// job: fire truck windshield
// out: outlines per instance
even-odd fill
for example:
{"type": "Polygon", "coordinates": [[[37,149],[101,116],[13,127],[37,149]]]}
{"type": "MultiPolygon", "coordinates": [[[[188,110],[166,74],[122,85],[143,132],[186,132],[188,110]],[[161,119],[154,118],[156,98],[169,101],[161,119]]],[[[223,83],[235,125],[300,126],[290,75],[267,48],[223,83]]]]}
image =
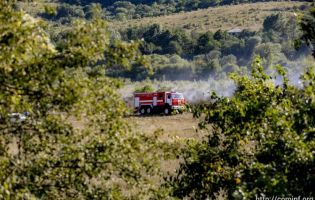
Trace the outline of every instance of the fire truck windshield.
{"type": "Polygon", "coordinates": [[[172,94],[172,98],[175,99],[183,99],[184,98],[182,94],[172,94]]]}

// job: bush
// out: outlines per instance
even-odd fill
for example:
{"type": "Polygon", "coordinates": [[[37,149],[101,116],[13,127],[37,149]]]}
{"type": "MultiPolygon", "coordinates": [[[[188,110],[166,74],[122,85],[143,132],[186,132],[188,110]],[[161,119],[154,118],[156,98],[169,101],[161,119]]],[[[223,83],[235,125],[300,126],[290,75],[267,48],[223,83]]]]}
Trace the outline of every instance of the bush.
{"type": "Polygon", "coordinates": [[[187,147],[182,151],[184,160],[178,172],[166,185],[174,188],[173,195],[180,198],[187,196],[196,199],[205,199],[208,195],[212,197],[222,189],[226,191],[229,199],[254,199],[258,197],[264,197],[277,196],[282,197],[295,196],[314,197],[315,177],[313,172],[315,168],[315,137],[314,133],[315,121],[314,113],[315,109],[314,97],[315,93],[315,75],[313,66],[302,75],[303,85],[301,89],[291,85],[284,70],[280,66],[276,66],[279,74],[283,76],[283,83],[280,87],[270,83],[272,79],[264,73],[259,59],[256,58],[252,72],[252,78],[233,75],[231,76],[237,86],[234,96],[230,99],[223,97],[219,97],[213,92],[211,98],[213,102],[202,105],[195,109],[194,116],[198,117],[205,116],[205,120],[199,124],[200,128],[207,128],[211,123],[211,132],[201,143],[193,140],[187,140],[187,147]]]}
{"type": "Polygon", "coordinates": [[[44,22],[33,18],[23,12],[15,12],[8,1],[0,1],[0,64],[1,75],[0,80],[0,113],[0,199],[115,199],[152,198],[164,198],[165,193],[151,184],[147,178],[159,175],[159,159],[163,157],[165,144],[160,142],[155,138],[149,138],[142,134],[131,132],[130,127],[121,118],[128,113],[116,90],[122,86],[118,81],[104,76],[104,65],[88,69],[91,64],[104,63],[106,58],[106,64],[118,63],[122,66],[129,66],[131,61],[137,61],[145,65],[143,58],[139,53],[137,43],[117,43],[110,45],[109,37],[106,33],[106,23],[98,18],[90,21],[82,20],[75,20],[72,27],[65,33],[66,37],[60,41],[59,49],[55,48],[44,33],[44,22]],[[10,123],[8,114],[14,112],[25,112],[26,110],[33,116],[22,123],[10,123]],[[78,124],[82,124],[85,129],[79,129],[78,124]]]}
{"type": "Polygon", "coordinates": [[[117,20],[122,21],[123,21],[127,20],[126,15],[123,13],[117,13],[115,16],[117,20]]]}
{"type": "Polygon", "coordinates": [[[139,93],[150,92],[154,92],[155,90],[149,85],[145,85],[144,87],[136,88],[134,92],[135,93],[139,93]]]}

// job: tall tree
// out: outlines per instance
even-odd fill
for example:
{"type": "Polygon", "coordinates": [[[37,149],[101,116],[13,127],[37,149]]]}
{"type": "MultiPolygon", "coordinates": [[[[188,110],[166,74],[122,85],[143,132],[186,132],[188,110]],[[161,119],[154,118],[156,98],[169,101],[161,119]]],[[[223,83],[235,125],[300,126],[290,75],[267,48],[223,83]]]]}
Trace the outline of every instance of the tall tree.
{"type": "Polygon", "coordinates": [[[310,15],[305,15],[302,19],[301,17],[300,26],[303,33],[300,39],[302,40],[295,40],[295,46],[297,49],[301,47],[302,47],[302,41],[305,41],[307,45],[311,47],[313,56],[315,59],[315,50],[314,46],[315,38],[315,7],[313,7],[309,14],[310,15]]]}
{"type": "Polygon", "coordinates": [[[0,199],[115,199],[132,198],[127,191],[136,191],[135,196],[140,197],[165,194],[159,190],[155,189],[147,178],[158,173],[158,159],[163,151],[157,151],[159,147],[164,148],[164,144],[138,133],[132,133],[129,126],[121,119],[128,112],[116,91],[121,86],[118,81],[104,76],[104,66],[99,66],[92,69],[88,66],[103,62],[107,65],[115,63],[126,66],[133,60],[143,64],[144,58],[139,55],[138,44],[134,43],[116,43],[110,46],[110,40],[106,31],[107,27],[105,22],[97,18],[87,21],[82,19],[76,20],[58,49],[51,44],[48,37],[44,35],[44,22],[33,18],[23,12],[15,12],[10,0],[0,1],[0,115],[0,199]],[[23,112],[28,111],[31,116],[21,123],[11,123],[9,114],[13,112],[23,112]],[[127,185],[123,194],[121,188],[124,184],[127,185]],[[74,126],[74,122],[79,123],[80,127],[74,126]]]}

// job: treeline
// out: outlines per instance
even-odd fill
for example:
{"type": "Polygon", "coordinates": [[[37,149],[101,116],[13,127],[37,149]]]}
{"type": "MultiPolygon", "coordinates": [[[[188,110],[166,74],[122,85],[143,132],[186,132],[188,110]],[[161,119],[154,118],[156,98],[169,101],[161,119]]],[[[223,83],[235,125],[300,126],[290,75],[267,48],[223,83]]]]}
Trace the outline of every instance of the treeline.
{"type": "Polygon", "coordinates": [[[122,77],[129,78],[134,81],[140,81],[148,78],[162,80],[207,80],[211,78],[218,80],[227,78],[229,72],[247,75],[251,70],[251,60],[259,54],[263,63],[267,68],[267,73],[271,75],[275,72],[273,65],[278,64],[282,65],[289,75],[293,75],[297,72],[303,71],[305,65],[303,61],[309,53],[309,48],[305,46],[296,52],[293,46],[294,40],[300,36],[300,33],[295,16],[281,13],[277,13],[265,18],[262,29],[256,32],[248,30],[243,30],[239,35],[235,36],[229,35],[227,31],[218,30],[214,33],[209,31],[205,33],[198,33],[194,31],[189,32],[182,28],[164,28],[158,24],[154,24],[150,26],[141,26],[129,28],[116,32],[116,39],[127,41],[138,40],[143,39],[140,49],[142,53],[150,56],[152,68],[148,68],[135,64],[129,69],[122,68],[116,66],[108,70],[107,74],[113,77],[122,77]]]}
{"type": "MultiPolygon", "coordinates": [[[[139,19],[145,17],[150,17],[159,16],[182,12],[187,11],[191,11],[199,9],[204,9],[210,7],[225,5],[237,4],[244,3],[249,3],[262,2],[260,1],[252,0],[248,1],[242,0],[212,0],[208,1],[202,0],[163,0],[155,1],[151,0],[145,1],[146,0],[122,1],[114,1],[96,0],[92,1],[88,0],[62,0],[62,4],[57,8],[58,14],[52,17],[45,15],[45,17],[50,18],[54,20],[58,20],[67,21],[67,18],[76,17],[86,17],[88,20],[91,16],[91,8],[93,7],[93,3],[99,3],[102,7],[102,11],[97,14],[105,20],[109,21],[114,20],[118,20],[123,21],[129,19],[139,19]]],[[[307,6],[303,5],[299,7],[294,7],[294,9],[304,10],[307,6]]]]}
{"type": "MultiPolygon", "coordinates": [[[[252,31],[248,29],[243,30],[240,34],[235,36],[229,35],[227,31],[219,30],[215,32],[210,32],[200,33],[193,30],[189,31],[182,27],[163,27],[159,24],[153,24],[136,26],[125,28],[119,30],[112,27],[107,28],[107,32],[110,36],[110,42],[113,44],[118,41],[136,41],[140,42],[140,49],[142,54],[146,55],[150,58],[151,68],[145,67],[138,64],[134,64],[128,69],[115,65],[106,71],[107,75],[115,78],[119,77],[128,78],[134,81],[141,81],[147,78],[161,80],[207,80],[210,78],[216,80],[228,78],[230,72],[246,75],[251,71],[251,60],[258,55],[260,56],[263,64],[267,67],[266,72],[270,75],[275,74],[274,64],[280,64],[292,76],[298,74],[305,69],[305,62],[306,56],[310,53],[309,48],[304,45],[299,51],[295,51],[293,44],[295,39],[299,38],[300,34],[296,16],[289,13],[279,12],[266,17],[263,22],[263,28],[258,31],[252,31]]],[[[47,31],[53,43],[57,46],[66,36],[64,29],[71,28],[71,23],[74,19],[81,18],[92,19],[96,17],[106,18],[106,13],[109,9],[101,9],[93,4],[82,6],[64,4],[57,8],[57,14],[52,16],[45,16],[50,19],[53,25],[47,31]]],[[[131,2],[114,2],[118,7],[127,5],[126,10],[130,11],[134,8],[129,6],[131,2]]],[[[303,5],[299,8],[305,10],[310,8],[303,5]]]]}
{"type": "MultiPolygon", "coordinates": [[[[296,16],[292,14],[279,12],[266,17],[263,22],[263,27],[260,31],[243,30],[240,34],[235,36],[229,35],[227,31],[219,30],[215,32],[209,32],[201,33],[194,31],[188,31],[181,27],[169,28],[156,24],[136,26],[118,30],[111,27],[106,30],[110,37],[110,42],[113,44],[118,41],[139,41],[141,53],[150,57],[151,68],[145,67],[138,64],[134,64],[128,69],[116,65],[106,70],[107,76],[128,78],[134,81],[140,81],[147,78],[161,80],[207,80],[210,78],[215,80],[226,79],[230,72],[235,72],[245,75],[251,71],[251,60],[258,55],[261,57],[262,62],[267,68],[267,73],[271,75],[275,73],[274,64],[281,64],[290,76],[298,74],[305,69],[305,62],[306,56],[310,53],[309,48],[304,45],[299,51],[295,51],[293,46],[294,40],[298,38],[301,34],[297,23],[296,16]]],[[[87,5],[85,11],[81,12],[74,10],[64,8],[63,12],[60,12],[61,6],[56,17],[60,17],[61,21],[71,22],[75,18],[92,18],[99,15],[102,10],[98,10],[92,5],[87,5]],[[75,16],[64,18],[60,16],[64,12],[69,12],[68,16],[75,16]]],[[[54,26],[47,30],[53,43],[58,47],[58,43],[67,37],[65,31],[57,31],[60,26],[54,22],[54,26]]]]}

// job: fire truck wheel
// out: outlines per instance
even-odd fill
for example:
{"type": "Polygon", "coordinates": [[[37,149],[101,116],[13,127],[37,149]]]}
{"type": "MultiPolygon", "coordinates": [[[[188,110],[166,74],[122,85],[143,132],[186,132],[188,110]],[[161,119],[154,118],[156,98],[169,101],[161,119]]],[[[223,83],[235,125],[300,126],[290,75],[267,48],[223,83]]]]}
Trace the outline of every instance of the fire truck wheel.
{"type": "Polygon", "coordinates": [[[146,111],[148,113],[146,114],[151,114],[151,108],[149,106],[146,111]]]}
{"type": "Polygon", "coordinates": [[[141,115],[142,115],[146,114],[146,110],[145,107],[141,107],[140,111],[141,115]]]}
{"type": "Polygon", "coordinates": [[[167,107],[165,108],[164,109],[164,114],[167,115],[171,114],[171,109],[167,107]]]}

